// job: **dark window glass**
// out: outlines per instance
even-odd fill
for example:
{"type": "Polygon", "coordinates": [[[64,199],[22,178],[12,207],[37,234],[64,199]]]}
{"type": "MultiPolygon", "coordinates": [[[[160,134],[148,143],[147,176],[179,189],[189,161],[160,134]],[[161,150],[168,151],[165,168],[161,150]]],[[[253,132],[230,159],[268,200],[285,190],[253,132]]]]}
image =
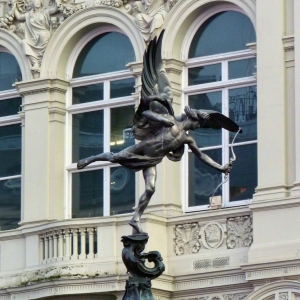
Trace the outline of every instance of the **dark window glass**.
{"type": "Polygon", "coordinates": [[[21,81],[22,79],[21,71],[17,61],[14,56],[8,53],[2,52],[0,52],[0,91],[13,89],[12,84],[13,84],[18,81],[21,81]]]}
{"type": "Polygon", "coordinates": [[[110,214],[112,215],[132,212],[135,204],[135,173],[123,167],[117,167],[115,168],[111,168],[110,184],[110,214]]]}
{"type": "MultiPolygon", "coordinates": [[[[189,206],[209,205],[209,199],[213,194],[217,186],[221,183],[222,177],[222,173],[207,165],[200,161],[193,153],[189,153],[189,206]]],[[[216,149],[212,150],[202,151],[212,158],[216,162],[222,165],[222,149],[216,149]]],[[[214,196],[222,195],[222,186],[215,192],[214,196]]]]}
{"type": "Polygon", "coordinates": [[[77,59],[74,69],[73,74],[73,78],[92,75],[122,70],[126,70],[126,64],[135,60],[134,50],[128,37],[123,34],[116,32],[111,32],[109,33],[101,34],[90,41],[83,49],[77,59]]]}
{"type": "Polygon", "coordinates": [[[72,218],[76,218],[93,217],[103,216],[103,170],[88,171],[77,173],[72,173],[72,218]]]}
{"type": "Polygon", "coordinates": [[[222,79],[221,74],[221,64],[213,64],[215,65],[210,65],[193,68],[189,68],[188,71],[188,84],[190,85],[194,85],[208,83],[214,82],[223,80],[222,79]]]}
{"type": "Polygon", "coordinates": [[[20,110],[20,105],[22,105],[22,98],[20,97],[16,98],[15,98],[4,100],[0,100],[0,117],[13,115],[17,114],[20,110]]]}
{"type": "Polygon", "coordinates": [[[110,98],[114,98],[128,96],[135,92],[134,85],[135,87],[135,79],[133,78],[128,78],[123,80],[111,81],[110,84],[110,98]]]}
{"type": "MultiPolygon", "coordinates": [[[[222,111],[222,92],[210,92],[212,93],[207,93],[189,96],[189,106],[195,109],[212,110],[220,112],[222,111]]],[[[193,131],[190,129],[189,133],[195,140],[199,148],[208,147],[210,146],[221,145],[222,141],[222,131],[209,128],[199,128],[193,131]]]]}
{"type": "Polygon", "coordinates": [[[7,230],[17,228],[20,221],[21,207],[21,178],[15,178],[13,179],[4,180],[0,181],[0,230],[7,230]]]}
{"type": "Polygon", "coordinates": [[[132,134],[131,128],[132,126],[132,120],[134,113],[134,106],[125,106],[123,107],[111,108],[111,144],[110,148],[112,152],[118,152],[129,146],[134,144],[135,140],[132,134]]]}
{"type": "Polygon", "coordinates": [[[257,144],[251,144],[249,145],[237,146],[233,148],[237,158],[233,165],[233,168],[230,174],[230,201],[234,201],[251,199],[257,186],[257,144]]]}
{"type": "Polygon", "coordinates": [[[76,162],[81,159],[94,155],[98,154],[103,152],[103,110],[98,110],[100,111],[95,111],[77,114],[73,115],[72,136],[72,162],[76,162]]]}
{"type": "Polygon", "coordinates": [[[17,125],[1,126],[0,129],[0,178],[10,176],[17,175],[21,175],[21,128],[20,124],[15,124],[17,125]]]}
{"type": "Polygon", "coordinates": [[[229,79],[233,79],[237,78],[253,76],[253,72],[254,74],[256,71],[256,59],[254,58],[250,58],[252,59],[246,59],[242,60],[232,61],[228,63],[229,74],[228,77],[229,79]]]}
{"type": "Polygon", "coordinates": [[[246,44],[252,42],[256,41],[255,31],[253,25],[248,17],[241,13],[233,11],[228,11],[226,12],[219,13],[213,16],[203,23],[203,25],[199,28],[192,41],[189,52],[189,58],[199,57],[203,56],[242,50],[246,49],[246,44]]]}
{"type": "MultiPolygon", "coordinates": [[[[229,114],[230,118],[238,124],[242,128],[243,132],[242,134],[238,134],[237,139],[236,137],[235,142],[242,142],[249,141],[257,139],[257,91],[256,86],[250,86],[241,88],[229,90],[229,114]]],[[[235,133],[230,132],[230,140],[234,137],[235,133]]]]}
{"type": "Polygon", "coordinates": [[[97,83],[99,84],[95,84],[86,86],[77,87],[73,88],[73,95],[72,102],[73,104],[77,104],[102,100],[103,100],[103,83],[97,83]]]}

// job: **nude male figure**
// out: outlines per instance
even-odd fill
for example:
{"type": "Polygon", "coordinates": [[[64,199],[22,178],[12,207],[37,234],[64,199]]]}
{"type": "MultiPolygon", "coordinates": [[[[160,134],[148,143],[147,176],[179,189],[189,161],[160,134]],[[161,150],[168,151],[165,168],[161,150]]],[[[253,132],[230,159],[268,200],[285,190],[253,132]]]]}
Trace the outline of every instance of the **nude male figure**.
{"type": "Polygon", "coordinates": [[[199,159],[208,165],[224,173],[231,172],[231,165],[229,164],[222,166],[215,162],[208,156],[200,151],[195,141],[187,132],[189,130],[194,130],[200,127],[201,121],[197,115],[196,111],[191,109],[187,106],[185,110],[186,115],[176,118],[169,114],[160,114],[149,110],[143,112],[143,117],[147,119],[150,123],[156,123],[157,131],[151,138],[143,140],[137,144],[129,147],[118,153],[108,152],[80,160],[77,165],[77,169],[82,169],[91,163],[97,161],[109,161],[115,163],[119,163],[129,169],[136,171],[142,170],[145,182],[145,191],[140,198],[138,206],[129,224],[134,228],[134,233],[143,233],[140,223],[140,218],[148,205],[155,190],[156,176],[157,178],[156,166],[166,155],[186,144],[199,159]]]}

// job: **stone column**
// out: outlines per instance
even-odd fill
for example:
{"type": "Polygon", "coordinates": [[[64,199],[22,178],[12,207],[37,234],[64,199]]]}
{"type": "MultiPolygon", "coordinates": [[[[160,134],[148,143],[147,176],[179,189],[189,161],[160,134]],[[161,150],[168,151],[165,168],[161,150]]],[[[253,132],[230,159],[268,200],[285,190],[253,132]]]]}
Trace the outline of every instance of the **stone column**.
{"type": "Polygon", "coordinates": [[[39,79],[34,81],[16,83],[16,87],[23,98],[23,109],[22,113],[23,125],[22,173],[23,188],[22,195],[23,203],[21,224],[36,222],[41,222],[52,219],[62,219],[64,215],[64,164],[65,142],[65,93],[69,82],[57,79],[39,79]]]}

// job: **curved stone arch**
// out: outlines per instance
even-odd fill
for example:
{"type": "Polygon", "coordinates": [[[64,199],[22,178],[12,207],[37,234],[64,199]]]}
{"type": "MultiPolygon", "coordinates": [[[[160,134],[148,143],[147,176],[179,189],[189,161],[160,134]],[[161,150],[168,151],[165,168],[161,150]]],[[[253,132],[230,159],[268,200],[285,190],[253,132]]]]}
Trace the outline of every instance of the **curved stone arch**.
{"type": "Polygon", "coordinates": [[[172,58],[184,60],[186,59],[182,53],[182,48],[185,43],[185,40],[195,21],[202,15],[206,15],[208,11],[217,13],[221,9],[234,9],[245,13],[250,19],[256,30],[256,16],[255,12],[256,6],[254,0],[247,1],[237,0],[224,0],[212,2],[209,0],[194,0],[190,2],[184,1],[177,3],[175,7],[171,10],[166,19],[164,26],[166,29],[163,47],[166,58],[172,58]]]}
{"type": "Polygon", "coordinates": [[[281,300],[280,294],[284,293],[288,293],[288,299],[300,299],[300,283],[299,281],[295,281],[289,280],[284,281],[280,280],[282,281],[276,281],[265,285],[251,293],[243,300],[281,300]],[[290,297],[293,295],[297,295],[299,297],[290,297]]]}
{"type": "Polygon", "coordinates": [[[82,39],[84,37],[98,28],[109,26],[114,26],[120,29],[126,35],[127,35],[132,44],[135,54],[135,61],[141,61],[145,48],[145,44],[142,37],[135,24],[133,19],[120,10],[113,8],[100,6],[98,7],[91,7],[78,12],[63,22],[63,23],[53,35],[45,52],[41,68],[41,78],[50,77],[54,77],[70,79],[72,74],[67,74],[67,67],[71,54],[76,46],[82,39]]]}
{"type": "Polygon", "coordinates": [[[21,41],[19,38],[3,29],[0,29],[0,48],[1,46],[5,48],[9,51],[10,55],[11,54],[15,57],[19,65],[22,75],[22,79],[23,81],[30,80],[32,79],[32,75],[31,73],[29,61],[25,55],[21,45],[21,41]]]}

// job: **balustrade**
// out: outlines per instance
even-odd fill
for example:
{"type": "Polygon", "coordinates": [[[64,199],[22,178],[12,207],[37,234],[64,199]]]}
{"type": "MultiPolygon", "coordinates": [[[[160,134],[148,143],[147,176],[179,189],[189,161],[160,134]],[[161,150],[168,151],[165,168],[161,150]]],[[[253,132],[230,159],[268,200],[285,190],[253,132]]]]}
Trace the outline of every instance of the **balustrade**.
{"type": "Polygon", "coordinates": [[[67,260],[90,259],[97,257],[97,245],[98,241],[97,230],[93,227],[85,228],[67,228],[40,234],[40,257],[42,263],[48,263],[58,261],[67,260]]]}

